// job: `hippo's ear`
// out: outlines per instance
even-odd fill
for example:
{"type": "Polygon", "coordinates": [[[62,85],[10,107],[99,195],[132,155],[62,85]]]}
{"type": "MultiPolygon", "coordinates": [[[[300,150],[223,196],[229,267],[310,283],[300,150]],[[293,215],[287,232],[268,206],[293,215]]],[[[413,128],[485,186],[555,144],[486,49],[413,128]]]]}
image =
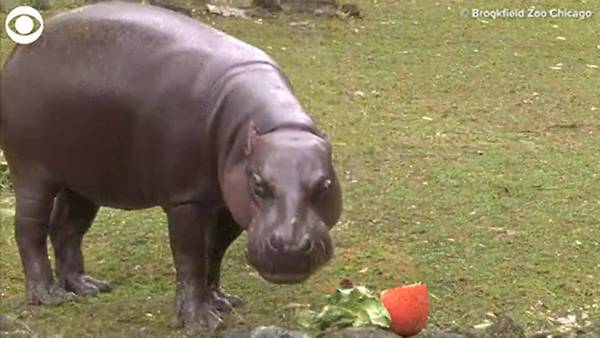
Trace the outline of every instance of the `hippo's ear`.
{"type": "Polygon", "coordinates": [[[333,154],[332,155],[333,151],[330,139],[328,134],[323,132],[319,132],[320,136],[324,142],[326,146],[329,157],[331,158],[333,154]]]}
{"type": "Polygon", "coordinates": [[[327,133],[319,131],[318,132],[318,136],[323,140],[329,150],[331,147],[331,142],[329,137],[327,133]]]}
{"type": "Polygon", "coordinates": [[[248,157],[251,153],[255,144],[256,140],[259,136],[259,133],[253,121],[250,121],[248,131],[247,139],[246,144],[244,148],[244,154],[248,157]]]}

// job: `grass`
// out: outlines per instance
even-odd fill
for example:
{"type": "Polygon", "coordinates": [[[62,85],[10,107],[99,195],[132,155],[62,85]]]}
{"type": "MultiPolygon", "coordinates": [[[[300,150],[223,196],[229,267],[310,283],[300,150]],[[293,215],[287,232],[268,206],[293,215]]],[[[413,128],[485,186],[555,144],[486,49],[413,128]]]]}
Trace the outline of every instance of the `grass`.
{"type": "MultiPolygon", "coordinates": [[[[335,148],[335,161],[344,187],[345,207],[343,217],[334,232],[337,249],[333,262],[303,285],[279,286],[266,283],[244,262],[244,237],[237,241],[226,257],[224,283],[229,291],[243,296],[248,303],[239,309],[240,325],[274,324],[295,327],[289,303],[322,304],[324,295],[334,289],[339,278],[348,278],[378,290],[419,280],[427,284],[431,293],[430,326],[442,327],[479,324],[488,312],[509,312],[531,332],[553,326],[552,317],[583,311],[600,320],[600,69],[596,68],[600,55],[600,42],[597,38],[600,4],[590,1],[528,1],[539,9],[570,8],[591,10],[595,15],[589,19],[473,19],[459,15],[461,8],[524,8],[520,1],[431,1],[359,1],[366,15],[362,21],[293,16],[258,21],[236,20],[200,15],[201,20],[266,50],[278,60],[292,80],[299,98],[322,129],[329,133],[335,148]],[[289,27],[289,22],[310,20],[315,26],[289,27]]],[[[59,307],[31,307],[23,305],[22,275],[10,217],[13,199],[8,191],[0,198],[0,312],[18,317],[41,332],[69,336],[124,335],[142,330],[151,336],[179,335],[169,327],[174,291],[174,277],[164,218],[159,209],[133,212],[104,209],[86,239],[87,269],[95,275],[113,281],[114,292],[59,307]]],[[[12,46],[2,35],[2,60],[12,46]]]]}

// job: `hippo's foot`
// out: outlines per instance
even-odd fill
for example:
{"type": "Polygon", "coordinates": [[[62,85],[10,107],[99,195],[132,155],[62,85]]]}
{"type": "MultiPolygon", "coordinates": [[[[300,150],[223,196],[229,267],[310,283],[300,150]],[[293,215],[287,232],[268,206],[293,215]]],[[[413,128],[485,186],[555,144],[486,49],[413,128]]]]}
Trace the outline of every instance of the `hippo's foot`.
{"type": "Polygon", "coordinates": [[[101,292],[110,292],[112,288],[109,283],[103,281],[97,280],[87,275],[79,274],[72,274],[62,279],[62,283],[67,291],[73,292],[78,295],[83,296],[93,295],[97,294],[101,292]]]}
{"type": "Polygon", "coordinates": [[[202,301],[188,300],[181,296],[178,296],[176,303],[176,318],[174,319],[173,326],[180,328],[184,327],[188,334],[195,336],[212,336],[216,332],[224,328],[225,328],[225,322],[220,316],[218,310],[212,302],[208,301],[200,302],[202,301]]]}
{"type": "Polygon", "coordinates": [[[226,293],[220,288],[216,288],[211,291],[211,301],[217,310],[221,312],[229,312],[235,307],[243,305],[243,300],[238,296],[226,293]]]}
{"type": "Polygon", "coordinates": [[[75,298],[75,294],[67,291],[61,287],[55,284],[47,285],[44,283],[36,283],[34,284],[30,284],[28,288],[27,303],[33,305],[59,305],[63,303],[71,300],[75,298]]]}

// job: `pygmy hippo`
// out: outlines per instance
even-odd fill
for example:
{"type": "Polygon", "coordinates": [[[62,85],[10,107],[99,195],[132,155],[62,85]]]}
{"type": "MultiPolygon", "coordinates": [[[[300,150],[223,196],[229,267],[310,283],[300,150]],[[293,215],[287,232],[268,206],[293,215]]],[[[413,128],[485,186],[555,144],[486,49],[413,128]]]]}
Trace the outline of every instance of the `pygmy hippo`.
{"type": "Polygon", "coordinates": [[[85,274],[81,243],[100,206],[124,209],[140,209],[159,206],[166,212],[177,279],[176,317],[185,327],[212,331],[222,326],[222,315],[241,300],[222,291],[219,281],[221,261],[227,248],[244,230],[248,233],[247,258],[265,280],[276,283],[297,283],[305,280],[333,256],[333,244],[329,232],[340,216],[343,197],[333,165],[330,141],[315,126],[298,101],[289,82],[276,62],[262,51],[184,15],[149,5],[115,2],[92,4],[48,18],[41,38],[30,45],[17,45],[5,64],[0,81],[0,143],[7,160],[16,197],[15,234],[23,266],[28,300],[36,304],[57,303],[71,296],[109,291],[111,285],[85,274]],[[55,285],[46,247],[48,234],[54,249],[57,281],[55,285]]]}

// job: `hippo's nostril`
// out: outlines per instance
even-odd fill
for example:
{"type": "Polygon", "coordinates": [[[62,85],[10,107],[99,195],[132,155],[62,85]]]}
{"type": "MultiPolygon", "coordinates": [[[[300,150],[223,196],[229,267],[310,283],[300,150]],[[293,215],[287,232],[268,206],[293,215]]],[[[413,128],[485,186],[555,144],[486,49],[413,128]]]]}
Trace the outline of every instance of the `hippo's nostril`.
{"type": "Polygon", "coordinates": [[[276,235],[273,235],[269,240],[268,244],[274,251],[278,252],[282,252],[284,249],[284,243],[282,238],[276,235]]]}
{"type": "Polygon", "coordinates": [[[314,247],[313,242],[310,238],[309,236],[304,236],[300,244],[299,249],[300,249],[302,253],[308,254],[312,251],[314,247]]]}

